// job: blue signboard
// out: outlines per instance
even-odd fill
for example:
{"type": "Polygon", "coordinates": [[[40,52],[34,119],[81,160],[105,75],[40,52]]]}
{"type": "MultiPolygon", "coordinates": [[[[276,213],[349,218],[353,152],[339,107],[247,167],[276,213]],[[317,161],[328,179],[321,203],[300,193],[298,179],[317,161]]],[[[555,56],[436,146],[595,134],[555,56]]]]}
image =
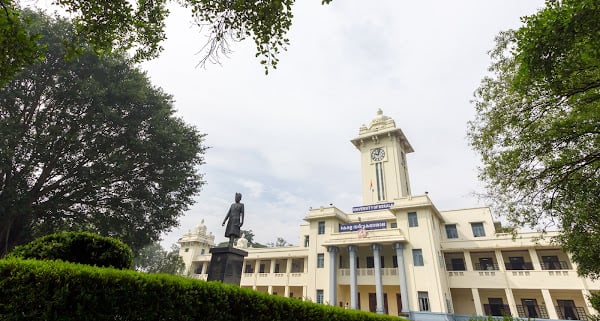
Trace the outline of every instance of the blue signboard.
{"type": "Polygon", "coordinates": [[[357,206],[352,208],[352,212],[355,213],[370,211],[377,210],[387,209],[393,206],[395,204],[392,202],[388,202],[390,203],[374,204],[369,205],[357,206]]]}
{"type": "Polygon", "coordinates": [[[387,229],[387,222],[385,221],[374,221],[370,222],[361,222],[346,224],[339,224],[339,232],[349,232],[361,230],[364,226],[365,231],[366,230],[387,229]]]}

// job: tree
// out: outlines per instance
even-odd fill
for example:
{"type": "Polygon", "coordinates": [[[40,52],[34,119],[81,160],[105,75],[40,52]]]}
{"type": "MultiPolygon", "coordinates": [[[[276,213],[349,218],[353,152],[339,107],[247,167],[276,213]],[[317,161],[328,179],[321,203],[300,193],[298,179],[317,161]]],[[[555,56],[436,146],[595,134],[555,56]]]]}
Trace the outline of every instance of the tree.
{"type": "Polygon", "coordinates": [[[134,258],[133,263],[135,269],[142,272],[153,273],[180,274],[185,267],[183,260],[179,254],[179,247],[174,243],[169,251],[164,250],[157,241],[142,248],[134,258]]]}
{"type": "MultiPolygon", "coordinates": [[[[248,246],[250,247],[259,248],[263,248],[268,247],[264,245],[254,241],[254,237],[255,235],[253,231],[251,230],[247,230],[241,229],[240,232],[243,237],[248,241],[248,246]]],[[[224,241],[226,242],[221,242],[217,244],[217,247],[221,247],[228,246],[228,241],[224,241]]]]}
{"type": "Polygon", "coordinates": [[[277,240],[274,242],[267,243],[268,247],[280,247],[293,246],[293,244],[289,243],[284,239],[281,237],[277,237],[277,240]]]}
{"type": "Polygon", "coordinates": [[[10,80],[22,67],[32,64],[43,56],[42,49],[36,42],[38,36],[28,33],[28,27],[29,21],[20,18],[20,12],[13,1],[0,0],[0,87],[10,80]]]}
{"type": "MultiPolygon", "coordinates": [[[[205,54],[198,65],[204,65],[207,61],[218,62],[220,56],[230,53],[230,42],[252,37],[256,46],[256,56],[261,58],[260,63],[265,66],[265,74],[270,68],[277,68],[278,55],[289,44],[289,40],[285,37],[292,24],[292,6],[295,0],[263,0],[253,1],[231,0],[216,1],[208,0],[140,0],[134,1],[124,0],[102,1],[74,0],[55,0],[51,3],[59,6],[73,18],[75,30],[70,39],[64,39],[69,56],[82,52],[81,41],[85,40],[88,47],[98,54],[106,55],[116,52],[133,52],[134,59],[138,61],[157,57],[162,50],[161,43],[166,37],[165,28],[165,21],[169,13],[167,5],[179,5],[190,10],[191,15],[199,29],[208,31],[208,39],[202,48],[205,54]]],[[[21,1],[7,0],[0,0],[0,35],[6,37],[1,39],[0,87],[3,83],[2,78],[12,78],[19,69],[41,56],[31,39],[36,34],[29,34],[25,24],[18,22],[21,1]],[[14,64],[4,64],[11,60],[14,64]]],[[[328,3],[332,0],[324,0],[323,3],[328,3]]]]}
{"type": "Polygon", "coordinates": [[[0,90],[0,257],[16,245],[25,243],[33,238],[60,230],[84,230],[119,238],[129,245],[135,252],[145,245],[159,239],[160,234],[178,224],[177,220],[193,201],[193,197],[203,184],[202,176],[195,171],[203,162],[203,135],[174,115],[172,98],[160,89],[152,86],[144,73],[135,68],[122,56],[100,58],[88,50],[73,60],[65,61],[62,40],[68,38],[73,30],[67,21],[32,13],[26,13],[34,20],[35,32],[43,35],[44,44],[48,49],[44,61],[27,68],[0,90]]]}
{"type": "Polygon", "coordinates": [[[486,184],[490,200],[514,225],[534,227],[543,230],[555,224],[561,228],[560,236],[555,239],[567,251],[571,253],[580,274],[594,278],[600,277],[600,49],[600,5],[594,0],[554,0],[546,2],[546,7],[533,15],[523,18],[524,25],[519,29],[501,33],[491,54],[493,62],[490,68],[492,74],[484,79],[476,92],[475,104],[477,116],[470,124],[469,135],[472,146],[481,154],[483,165],[479,176],[486,184]]]}

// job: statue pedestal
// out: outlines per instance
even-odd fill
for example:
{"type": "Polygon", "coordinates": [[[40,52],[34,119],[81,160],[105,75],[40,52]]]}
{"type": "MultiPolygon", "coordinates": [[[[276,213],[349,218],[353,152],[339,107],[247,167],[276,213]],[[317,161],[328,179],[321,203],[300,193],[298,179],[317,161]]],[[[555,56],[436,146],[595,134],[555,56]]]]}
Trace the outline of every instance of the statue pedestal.
{"type": "Polygon", "coordinates": [[[240,285],[244,257],[248,256],[247,252],[236,248],[228,247],[216,247],[209,250],[212,255],[211,261],[208,270],[208,274],[207,281],[220,281],[224,283],[231,284],[240,285]]]}

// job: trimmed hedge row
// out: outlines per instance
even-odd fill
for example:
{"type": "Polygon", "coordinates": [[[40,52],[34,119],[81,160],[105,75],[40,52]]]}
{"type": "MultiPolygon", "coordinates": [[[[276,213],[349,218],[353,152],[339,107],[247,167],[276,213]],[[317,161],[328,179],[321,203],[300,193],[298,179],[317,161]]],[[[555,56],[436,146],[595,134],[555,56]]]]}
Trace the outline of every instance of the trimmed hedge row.
{"type": "Polygon", "coordinates": [[[59,260],[103,267],[112,267],[120,269],[128,269],[132,267],[133,256],[130,247],[118,239],[103,236],[89,232],[77,231],[63,231],[40,237],[27,244],[15,247],[7,257],[12,257],[24,259],[53,260],[59,260]]]}
{"type": "Polygon", "coordinates": [[[0,260],[0,320],[10,321],[31,320],[92,320],[96,321],[109,320],[137,320],[142,321],[165,320],[250,320],[254,321],[291,320],[398,320],[401,318],[359,311],[349,310],[301,301],[297,299],[279,297],[216,282],[206,282],[169,275],[159,274],[148,274],[127,270],[95,267],[59,261],[43,261],[9,258],[0,260]]]}

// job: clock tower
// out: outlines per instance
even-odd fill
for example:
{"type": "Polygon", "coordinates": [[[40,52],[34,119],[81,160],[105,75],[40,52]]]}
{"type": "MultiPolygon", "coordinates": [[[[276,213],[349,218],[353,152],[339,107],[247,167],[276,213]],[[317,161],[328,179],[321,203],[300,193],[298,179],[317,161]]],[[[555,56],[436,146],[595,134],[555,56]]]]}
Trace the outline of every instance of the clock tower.
{"type": "Polygon", "coordinates": [[[411,195],[406,158],[406,154],[414,151],[401,129],[397,128],[393,119],[384,115],[380,108],[375,118],[370,122],[369,126],[361,125],[358,136],[351,141],[361,153],[361,167],[363,200],[363,204],[372,204],[384,202],[391,202],[395,199],[411,195]]]}

